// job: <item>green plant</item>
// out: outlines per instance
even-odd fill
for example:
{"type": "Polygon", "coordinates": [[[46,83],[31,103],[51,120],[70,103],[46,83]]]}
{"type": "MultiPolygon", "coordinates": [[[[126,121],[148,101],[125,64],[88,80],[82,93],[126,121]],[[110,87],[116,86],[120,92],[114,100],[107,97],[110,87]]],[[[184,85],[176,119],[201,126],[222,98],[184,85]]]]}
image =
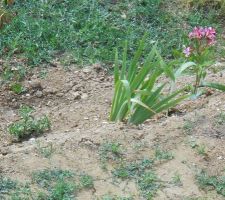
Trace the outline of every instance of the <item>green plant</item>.
{"type": "Polygon", "coordinates": [[[17,94],[20,94],[25,91],[25,88],[21,85],[23,84],[17,83],[13,83],[10,88],[11,90],[12,91],[17,94]]]}
{"type": "Polygon", "coordinates": [[[143,196],[148,200],[152,200],[155,195],[157,191],[161,186],[161,184],[158,178],[154,172],[148,171],[141,175],[141,176],[138,180],[138,185],[140,189],[143,196]]]}
{"type": "Polygon", "coordinates": [[[49,130],[51,125],[49,120],[47,116],[45,116],[37,120],[35,120],[31,114],[34,110],[31,108],[27,106],[21,106],[21,108],[19,110],[19,115],[20,115],[22,119],[20,121],[10,124],[8,128],[10,134],[14,135],[15,136],[19,139],[22,139],[28,137],[32,134],[39,135],[37,134],[41,134],[45,131],[49,130]]]}
{"type": "Polygon", "coordinates": [[[195,122],[191,120],[187,119],[188,120],[185,120],[183,127],[184,131],[186,132],[184,133],[191,134],[192,133],[196,125],[196,122],[195,122]]]}
{"type": "Polygon", "coordinates": [[[181,175],[177,172],[175,172],[173,177],[172,178],[172,183],[177,186],[182,186],[181,175]]]}
{"type": "Polygon", "coordinates": [[[131,197],[121,197],[114,195],[105,195],[100,199],[103,200],[133,200],[133,198],[131,197]]]}
{"type": "Polygon", "coordinates": [[[42,187],[46,188],[50,187],[52,183],[67,179],[72,178],[75,176],[73,172],[66,170],[57,169],[49,170],[51,169],[47,169],[43,170],[37,171],[32,174],[32,181],[36,183],[42,187]]]}
{"type": "Polygon", "coordinates": [[[225,91],[225,85],[224,85],[217,83],[213,83],[205,82],[205,79],[207,75],[207,68],[212,65],[215,61],[215,48],[214,48],[216,41],[216,31],[214,28],[210,27],[195,27],[189,34],[189,42],[188,47],[185,48],[183,52],[188,60],[190,60],[195,63],[193,70],[195,74],[196,78],[194,86],[193,91],[194,96],[199,96],[202,92],[198,91],[200,87],[209,87],[224,91],[225,91]]]}
{"type": "Polygon", "coordinates": [[[215,120],[214,125],[215,127],[220,126],[225,124],[225,113],[223,112],[222,111],[219,115],[215,116],[215,120]]]}
{"type": "Polygon", "coordinates": [[[39,153],[40,154],[46,158],[51,158],[51,157],[55,150],[53,147],[53,145],[54,144],[50,143],[46,146],[42,146],[40,142],[38,140],[37,142],[37,150],[39,153]]]}
{"type": "Polygon", "coordinates": [[[93,188],[94,184],[93,182],[93,178],[89,175],[83,174],[85,175],[81,175],[80,178],[80,183],[82,188],[93,188]]]}
{"type": "Polygon", "coordinates": [[[50,195],[49,194],[48,200],[73,200],[75,197],[74,193],[75,193],[77,188],[75,187],[77,186],[72,183],[68,183],[63,180],[60,181],[56,183],[56,184],[53,188],[50,195]]]}
{"type": "Polygon", "coordinates": [[[138,162],[133,162],[125,164],[121,164],[121,166],[120,166],[113,171],[113,175],[119,178],[124,179],[132,178],[136,178],[145,172],[145,170],[151,168],[153,166],[154,160],[144,159],[138,162]]]}
{"type": "Polygon", "coordinates": [[[107,143],[103,143],[99,148],[99,153],[101,162],[103,169],[106,169],[106,161],[111,160],[121,160],[122,158],[123,153],[123,149],[122,145],[116,142],[105,142],[107,143]]]}
{"type": "Polygon", "coordinates": [[[199,145],[197,145],[197,149],[196,147],[198,154],[203,156],[207,155],[206,148],[207,147],[203,144],[199,145]]]}
{"type": "Polygon", "coordinates": [[[110,121],[122,121],[128,118],[128,122],[137,125],[143,122],[158,113],[168,109],[176,105],[180,102],[188,97],[185,93],[187,87],[181,89],[166,95],[163,91],[165,84],[157,84],[157,80],[164,74],[171,78],[172,80],[176,80],[175,79],[173,71],[163,60],[156,49],[156,46],[154,46],[142,65],[139,64],[139,60],[145,47],[145,42],[146,34],[140,42],[138,49],[135,54],[129,65],[127,61],[127,42],[125,42],[123,56],[122,67],[120,71],[119,69],[118,52],[116,52],[115,60],[114,73],[114,88],[115,88],[112,106],[110,116],[110,121]]]}
{"type": "Polygon", "coordinates": [[[156,160],[171,160],[175,157],[174,156],[171,152],[167,151],[164,151],[158,148],[155,150],[155,156],[156,160]]]}
{"type": "Polygon", "coordinates": [[[209,187],[213,187],[216,191],[217,193],[223,195],[221,196],[225,196],[225,177],[223,176],[219,177],[215,176],[210,176],[204,171],[202,171],[196,175],[196,178],[199,184],[202,189],[207,189],[209,187]]]}
{"type": "Polygon", "coordinates": [[[17,187],[17,183],[14,181],[8,178],[6,178],[2,176],[0,176],[0,198],[2,194],[9,193],[9,192],[17,187]]]}

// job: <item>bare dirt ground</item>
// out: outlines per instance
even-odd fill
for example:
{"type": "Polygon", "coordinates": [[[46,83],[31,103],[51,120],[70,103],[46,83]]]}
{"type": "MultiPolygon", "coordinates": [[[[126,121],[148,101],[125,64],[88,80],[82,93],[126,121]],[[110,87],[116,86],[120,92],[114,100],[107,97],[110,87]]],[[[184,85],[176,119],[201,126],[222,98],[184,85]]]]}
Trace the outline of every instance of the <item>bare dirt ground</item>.
{"type": "MultiPolygon", "coordinates": [[[[180,111],[173,113],[167,117],[158,116],[139,127],[119,123],[115,124],[108,121],[108,117],[113,93],[112,82],[112,77],[97,65],[80,70],[76,69],[65,70],[59,67],[53,67],[48,70],[47,77],[43,79],[39,78],[37,73],[24,83],[29,90],[25,95],[15,95],[6,88],[2,87],[0,93],[0,173],[5,176],[22,181],[30,180],[32,172],[41,169],[52,169],[57,168],[84,172],[94,177],[94,189],[80,192],[77,197],[78,200],[86,200],[99,199],[104,195],[108,194],[120,196],[130,196],[138,200],[144,199],[141,195],[137,184],[132,180],[123,180],[113,177],[112,172],[118,163],[112,159],[107,161],[107,170],[103,169],[99,150],[105,142],[115,142],[119,143],[123,153],[123,162],[131,162],[154,157],[156,149],[172,152],[173,159],[161,161],[157,161],[153,168],[163,185],[158,191],[154,200],[176,200],[195,199],[220,200],[225,199],[222,195],[217,194],[214,190],[201,190],[195,177],[198,172],[203,169],[210,175],[223,175],[225,167],[225,122],[218,117],[225,111],[225,94],[214,90],[211,95],[202,97],[194,101],[187,101],[176,108],[180,111]],[[7,126],[12,122],[18,120],[17,110],[21,104],[26,104],[35,108],[35,116],[46,114],[50,118],[52,125],[51,131],[37,138],[32,138],[22,142],[14,142],[7,132],[7,126]],[[51,144],[53,149],[51,157],[47,158],[40,154],[38,144],[43,148],[51,144]],[[173,180],[178,173],[180,184],[175,184],[173,180]]],[[[217,75],[211,74],[209,78],[225,84],[225,72],[223,71],[217,75]]],[[[181,81],[190,78],[185,76],[181,81]]]]}

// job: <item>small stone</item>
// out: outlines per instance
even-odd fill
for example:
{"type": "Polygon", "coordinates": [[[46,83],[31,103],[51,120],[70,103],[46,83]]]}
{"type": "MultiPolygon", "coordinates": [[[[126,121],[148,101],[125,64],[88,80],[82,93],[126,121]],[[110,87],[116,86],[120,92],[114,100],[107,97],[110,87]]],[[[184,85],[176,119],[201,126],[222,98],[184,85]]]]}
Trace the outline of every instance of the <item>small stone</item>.
{"type": "Polygon", "coordinates": [[[84,93],[81,95],[81,99],[85,99],[84,100],[88,98],[88,94],[84,93]]]}
{"type": "Polygon", "coordinates": [[[80,99],[81,97],[80,93],[78,92],[74,92],[72,93],[74,101],[76,99],[80,99]]]}
{"type": "Polygon", "coordinates": [[[56,96],[59,97],[63,97],[64,95],[64,93],[57,93],[56,96]]]}
{"type": "Polygon", "coordinates": [[[30,137],[29,142],[33,143],[37,140],[35,138],[31,138],[30,137]]]}
{"type": "Polygon", "coordinates": [[[41,98],[43,96],[43,92],[39,90],[36,92],[36,96],[39,98],[41,98]]]}
{"type": "Polygon", "coordinates": [[[87,67],[82,70],[84,73],[91,73],[91,69],[87,67]]]}

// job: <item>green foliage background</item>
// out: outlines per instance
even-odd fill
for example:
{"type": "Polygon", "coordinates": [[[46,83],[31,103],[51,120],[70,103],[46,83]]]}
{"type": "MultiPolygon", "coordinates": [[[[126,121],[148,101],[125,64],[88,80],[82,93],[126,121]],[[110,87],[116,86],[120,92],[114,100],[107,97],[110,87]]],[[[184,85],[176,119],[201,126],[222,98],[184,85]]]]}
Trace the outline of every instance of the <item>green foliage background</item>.
{"type": "MultiPolygon", "coordinates": [[[[15,5],[6,9],[15,15],[12,22],[0,30],[1,37],[0,44],[0,55],[4,57],[10,57],[15,54],[19,57],[25,58],[29,65],[37,65],[41,62],[45,61],[49,61],[55,56],[61,57],[69,54],[72,58],[71,62],[82,64],[98,62],[111,63],[114,55],[113,51],[116,46],[120,46],[125,39],[129,40],[130,46],[135,47],[136,42],[142,37],[145,32],[149,33],[146,43],[150,43],[157,40],[163,55],[170,59],[173,49],[182,47],[183,36],[190,27],[198,25],[214,26],[218,29],[217,11],[215,6],[206,16],[203,10],[206,8],[197,6],[186,10],[177,6],[177,1],[161,0],[76,0],[24,0],[22,1],[16,1],[15,5]]],[[[133,53],[133,49],[129,49],[129,54],[133,53]]]]}

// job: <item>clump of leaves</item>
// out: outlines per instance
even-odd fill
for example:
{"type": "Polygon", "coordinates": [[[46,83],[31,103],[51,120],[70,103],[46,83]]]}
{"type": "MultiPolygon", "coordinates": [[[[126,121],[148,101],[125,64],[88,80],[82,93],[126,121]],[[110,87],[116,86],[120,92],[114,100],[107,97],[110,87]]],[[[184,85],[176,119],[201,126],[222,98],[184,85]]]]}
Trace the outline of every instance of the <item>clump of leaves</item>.
{"type": "Polygon", "coordinates": [[[114,86],[115,90],[113,100],[110,116],[110,121],[123,121],[128,119],[128,122],[137,125],[142,123],[146,120],[152,117],[156,114],[168,109],[176,105],[188,97],[186,94],[187,87],[183,88],[179,90],[173,91],[166,94],[163,90],[166,84],[158,84],[157,80],[164,75],[168,76],[171,80],[175,81],[175,76],[173,70],[170,66],[166,64],[160,55],[155,46],[152,49],[145,60],[142,62],[145,64],[140,64],[140,60],[142,56],[142,53],[145,48],[145,42],[146,34],[142,40],[141,40],[138,48],[134,55],[133,59],[129,63],[127,60],[127,52],[128,46],[126,41],[125,43],[123,55],[122,66],[119,70],[118,52],[116,52],[115,60],[114,73],[114,86]]]}
{"type": "Polygon", "coordinates": [[[76,175],[70,171],[66,170],[56,169],[52,170],[46,169],[45,170],[37,171],[32,174],[32,178],[33,182],[37,183],[40,186],[44,188],[48,188],[52,183],[57,182],[61,180],[64,180],[70,178],[72,178],[76,175]]]}
{"type": "Polygon", "coordinates": [[[2,194],[9,193],[9,192],[17,187],[17,183],[14,181],[8,178],[7,178],[0,176],[0,198],[2,194]]]}
{"type": "Polygon", "coordinates": [[[121,160],[122,158],[123,153],[123,149],[122,145],[116,142],[108,142],[104,143],[100,146],[99,151],[100,158],[102,165],[103,168],[106,169],[106,161],[113,160],[113,161],[117,160],[121,160]]]}
{"type": "Polygon", "coordinates": [[[40,142],[38,140],[37,143],[37,149],[38,153],[42,155],[42,156],[46,158],[50,158],[51,157],[55,150],[53,147],[53,145],[54,144],[50,143],[46,146],[42,146],[40,142]]]}
{"type": "Polygon", "coordinates": [[[133,198],[131,197],[121,197],[114,195],[105,195],[100,199],[103,200],[133,200],[133,198]]]}
{"type": "Polygon", "coordinates": [[[156,160],[172,160],[174,157],[172,153],[167,151],[162,150],[158,148],[155,150],[155,156],[156,160]]]}
{"type": "Polygon", "coordinates": [[[14,200],[28,200],[30,195],[32,197],[30,188],[28,184],[22,184],[9,178],[8,178],[1,176],[0,177],[0,199],[5,199],[6,196],[11,198],[7,198],[7,199],[14,200]]]}
{"type": "Polygon", "coordinates": [[[76,194],[83,189],[90,189],[94,187],[94,181],[92,177],[86,174],[76,174],[68,170],[54,169],[53,170],[45,169],[46,170],[37,171],[32,174],[32,179],[34,183],[38,184],[38,186],[48,191],[48,194],[40,194],[40,196],[43,196],[43,199],[53,200],[59,200],[66,199],[71,200],[75,199],[76,194]]]}
{"type": "Polygon", "coordinates": [[[80,184],[82,188],[93,188],[94,184],[93,182],[93,178],[89,175],[83,174],[85,175],[81,175],[80,178],[80,184]]]}
{"type": "Polygon", "coordinates": [[[34,110],[33,108],[26,106],[21,106],[21,107],[19,110],[19,114],[21,118],[21,120],[17,122],[15,122],[9,125],[8,129],[10,134],[15,136],[18,138],[16,139],[21,139],[29,137],[32,134],[37,135],[41,134],[45,131],[49,130],[51,126],[51,124],[47,116],[45,116],[37,120],[31,115],[34,110]]]}
{"type": "Polygon", "coordinates": [[[125,164],[123,164],[119,167],[114,170],[113,172],[114,176],[115,176],[122,179],[133,178],[135,178],[139,176],[144,173],[145,170],[151,168],[153,166],[154,160],[144,159],[138,162],[133,162],[125,164]]]}
{"type": "Polygon", "coordinates": [[[11,91],[12,91],[17,94],[20,94],[24,92],[25,90],[25,88],[21,85],[23,84],[17,83],[13,83],[10,87],[11,91]]]}
{"type": "Polygon", "coordinates": [[[204,171],[202,171],[198,174],[197,174],[196,178],[199,184],[202,189],[206,189],[210,187],[212,187],[216,190],[218,194],[220,194],[225,197],[225,176],[218,177],[216,176],[210,176],[204,171]]]}
{"type": "Polygon", "coordinates": [[[155,195],[157,191],[161,186],[161,184],[157,176],[154,172],[149,171],[144,173],[143,173],[138,180],[138,185],[140,189],[143,196],[144,197],[148,200],[152,200],[155,195]]]}

